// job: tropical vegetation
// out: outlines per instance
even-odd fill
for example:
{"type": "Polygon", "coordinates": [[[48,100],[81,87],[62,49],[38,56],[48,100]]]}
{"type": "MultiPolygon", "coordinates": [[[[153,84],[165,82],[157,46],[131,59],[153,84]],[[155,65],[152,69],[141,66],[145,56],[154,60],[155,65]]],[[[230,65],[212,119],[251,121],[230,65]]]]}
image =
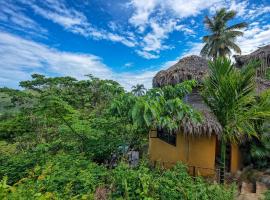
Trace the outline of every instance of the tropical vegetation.
{"type": "Polygon", "coordinates": [[[148,132],[153,126],[159,126],[173,130],[178,125],[177,121],[188,116],[191,120],[200,121],[202,116],[192,108],[181,100],[189,92],[196,83],[192,81],[185,82],[179,85],[156,89],[149,89],[144,96],[137,96],[130,92],[126,92],[117,82],[109,80],[101,80],[90,75],[84,80],[79,81],[71,77],[60,77],[50,78],[37,74],[32,74],[32,80],[20,82],[22,90],[17,90],[1,87],[0,144],[0,199],[123,199],[233,199],[235,192],[234,187],[226,187],[216,184],[209,183],[199,177],[195,179],[188,175],[186,167],[180,164],[169,170],[152,166],[148,161],[146,151],[148,132]],[[141,161],[136,167],[130,167],[127,153],[130,149],[140,151],[141,161]]]}
{"type": "Polygon", "coordinates": [[[132,93],[137,96],[141,96],[145,94],[146,89],[143,84],[138,84],[134,86],[132,86],[132,93]]]}
{"type": "MultiPolygon", "coordinates": [[[[164,170],[161,166],[152,166],[147,157],[148,132],[154,128],[162,128],[171,132],[179,130],[179,122],[185,118],[199,124],[203,119],[202,115],[190,105],[183,100],[197,84],[194,80],[185,81],[181,83],[146,90],[144,85],[138,84],[132,87],[132,91],[128,92],[117,82],[110,80],[102,80],[91,75],[87,75],[85,80],[77,80],[72,77],[60,77],[48,78],[39,74],[33,74],[31,80],[20,82],[21,90],[6,88],[0,88],[0,199],[148,199],[226,200],[235,199],[236,193],[234,185],[222,185],[215,183],[211,183],[200,177],[190,177],[187,166],[178,163],[171,169],[164,170]],[[130,165],[128,154],[132,150],[138,151],[141,159],[137,165],[130,165]]],[[[226,169],[226,154],[227,144],[245,142],[250,163],[256,163],[255,167],[264,168],[270,165],[270,140],[269,129],[270,107],[270,91],[266,91],[260,94],[256,93],[256,63],[251,63],[241,69],[236,69],[228,57],[232,51],[242,53],[235,41],[237,37],[244,34],[240,30],[248,26],[244,22],[228,26],[228,22],[236,16],[236,12],[220,9],[213,18],[205,17],[205,24],[211,34],[203,38],[205,44],[200,54],[213,60],[209,64],[209,75],[202,84],[202,89],[201,93],[205,101],[222,126],[221,145],[221,165],[223,180],[226,169]]],[[[269,191],[264,196],[269,199],[269,191]]]]}
{"type": "Polygon", "coordinates": [[[225,161],[226,149],[227,143],[237,143],[246,139],[250,139],[252,137],[258,137],[258,127],[260,122],[263,122],[270,117],[270,93],[267,91],[258,96],[255,91],[256,87],[255,76],[256,78],[256,63],[250,63],[248,66],[244,67],[240,70],[235,67],[229,59],[221,57],[209,63],[209,77],[205,80],[204,87],[202,94],[205,101],[217,118],[223,128],[221,149],[221,158],[223,173],[224,174],[226,164],[225,161]]]}
{"type": "Polygon", "coordinates": [[[234,42],[238,37],[243,35],[243,32],[240,30],[247,27],[247,23],[243,22],[234,24],[229,26],[228,22],[236,17],[236,11],[231,10],[227,11],[224,7],[223,9],[218,10],[215,15],[211,19],[207,16],[205,17],[204,22],[206,27],[210,33],[210,34],[203,37],[203,42],[205,43],[200,53],[203,56],[208,57],[212,59],[216,59],[218,57],[223,57],[231,55],[232,50],[237,53],[241,53],[241,48],[234,42]]]}

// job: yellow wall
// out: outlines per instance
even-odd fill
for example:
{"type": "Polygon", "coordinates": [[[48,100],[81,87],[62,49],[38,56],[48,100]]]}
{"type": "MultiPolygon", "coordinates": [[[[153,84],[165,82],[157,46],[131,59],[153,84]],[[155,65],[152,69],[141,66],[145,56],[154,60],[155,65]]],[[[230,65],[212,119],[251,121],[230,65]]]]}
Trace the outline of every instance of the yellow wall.
{"type": "MultiPolygon", "coordinates": [[[[177,136],[176,146],[171,145],[163,141],[158,138],[150,136],[155,136],[155,132],[150,133],[149,146],[149,153],[151,161],[156,161],[162,163],[165,167],[169,167],[177,162],[182,162],[190,166],[196,166],[195,174],[207,175],[214,174],[215,164],[215,157],[216,137],[214,135],[210,137],[206,136],[196,137],[189,136],[185,136],[179,133],[177,136]],[[204,169],[208,167],[210,169],[204,169]]],[[[192,172],[195,170],[191,167],[190,170],[192,172]]]]}
{"type": "Polygon", "coordinates": [[[188,138],[188,142],[185,143],[189,145],[189,158],[187,162],[188,165],[195,166],[196,168],[196,174],[206,175],[215,174],[215,158],[216,140],[216,136],[212,135],[214,136],[209,137],[207,136],[203,136],[197,137],[199,136],[193,137],[189,136],[188,138]]]}
{"type": "Polygon", "coordinates": [[[236,173],[241,167],[241,156],[239,148],[237,144],[231,144],[231,171],[232,173],[236,173]]]}

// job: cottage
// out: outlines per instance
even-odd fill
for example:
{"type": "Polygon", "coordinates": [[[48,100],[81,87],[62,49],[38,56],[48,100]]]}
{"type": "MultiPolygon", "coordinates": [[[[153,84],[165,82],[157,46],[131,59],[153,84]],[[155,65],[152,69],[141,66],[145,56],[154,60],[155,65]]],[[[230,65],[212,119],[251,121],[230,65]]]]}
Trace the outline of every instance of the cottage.
{"type": "MultiPolygon", "coordinates": [[[[185,101],[201,112],[203,116],[203,120],[200,124],[187,120],[182,121],[180,124],[180,132],[169,133],[162,129],[152,130],[149,135],[149,152],[150,158],[153,162],[161,164],[166,167],[170,167],[178,162],[182,162],[189,166],[190,172],[194,175],[212,176],[215,175],[220,164],[220,138],[222,131],[222,127],[203,100],[199,93],[199,87],[193,90],[192,93],[185,97],[185,101]]],[[[153,87],[161,87],[168,84],[175,84],[180,83],[186,80],[194,79],[201,83],[208,71],[208,64],[206,60],[198,56],[190,56],[182,59],[176,64],[166,70],[163,70],[157,73],[153,80],[153,87]]],[[[230,144],[227,153],[227,171],[234,173],[241,168],[241,154],[237,144],[230,144]]]]}

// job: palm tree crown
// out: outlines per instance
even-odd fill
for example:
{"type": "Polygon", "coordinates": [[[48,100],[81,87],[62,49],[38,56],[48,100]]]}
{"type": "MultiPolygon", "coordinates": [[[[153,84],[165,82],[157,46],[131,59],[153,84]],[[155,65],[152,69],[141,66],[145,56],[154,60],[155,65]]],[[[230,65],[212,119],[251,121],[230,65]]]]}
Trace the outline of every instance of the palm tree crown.
{"type": "Polygon", "coordinates": [[[243,35],[243,32],[239,30],[247,27],[247,23],[244,22],[235,24],[230,26],[227,25],[228,21],[232,20],[236,15],[236,12],[231,10],[231,11],[226,12],[225,8],[223,8],[216,12],[215,17],[214,15],[212,19],[207,16],[205,17],[204,21],[205,27],[209,30],[211,34],[203,37],[203,40],[205,44],[200,53],[203,56],[215,59],[219,56],[223,57],[227,56],[231,54],[231,50],[233,50],[237,53],[241,53],[241,49],[239,47],[235,42],[236,38],[243,35]]]}
{"type": "Polygon", "coordinates": [[[144,95],[146,90],[143,84],[138,84],[134,86],[132,86],[132,93],[137,96],[141,96],[144,95]]]}

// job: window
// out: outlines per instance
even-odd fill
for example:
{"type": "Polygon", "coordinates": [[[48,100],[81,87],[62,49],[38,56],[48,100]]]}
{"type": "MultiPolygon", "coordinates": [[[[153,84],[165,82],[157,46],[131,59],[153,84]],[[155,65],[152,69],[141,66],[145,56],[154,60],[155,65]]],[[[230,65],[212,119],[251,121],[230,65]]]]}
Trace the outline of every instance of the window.
{"type": "Polygon", "coordinates": [[[157,132],[157,137],[162,140],[172,145],[176,146],[176,134],[175,132],[169,133],[171,132],[164,130],[166,129],[159,129],[158,127],[157,132]]]}

